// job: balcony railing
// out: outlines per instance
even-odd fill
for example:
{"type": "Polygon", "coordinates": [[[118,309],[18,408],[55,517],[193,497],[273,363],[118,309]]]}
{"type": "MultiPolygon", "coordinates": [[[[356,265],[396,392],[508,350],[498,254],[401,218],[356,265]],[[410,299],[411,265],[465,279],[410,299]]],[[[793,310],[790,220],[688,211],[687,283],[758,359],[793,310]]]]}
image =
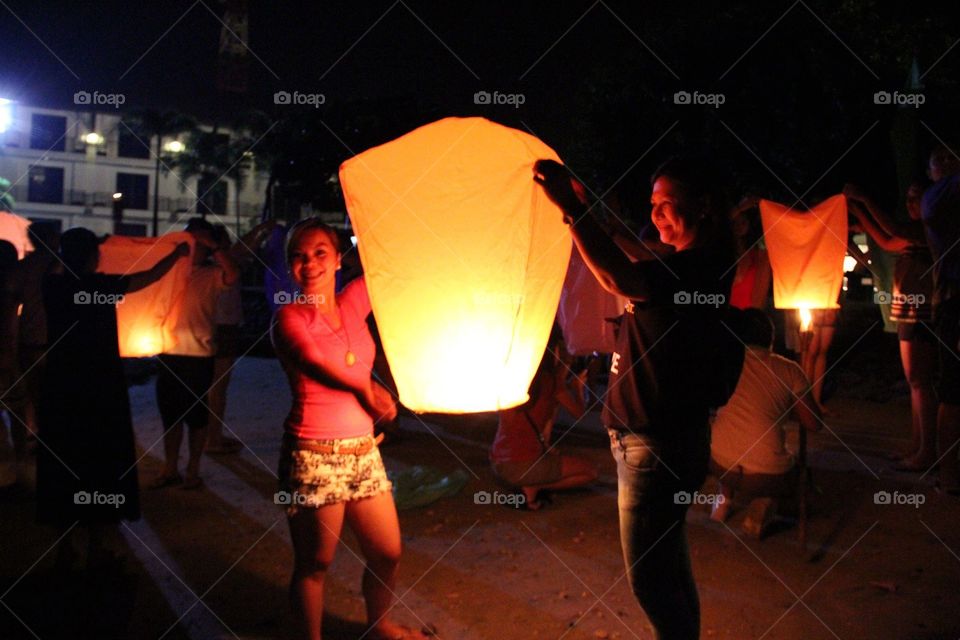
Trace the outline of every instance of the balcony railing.
{"type": "MultiPolygon", "coordinates": [[[[63,190],[59,197],[41,200],[37,199],[29,199],[28,185],[18,184],[9,189],[11,194],[18,203],[29,203],[59,205],[82,207],[111,207],[113,192],[96,192],[77,190],[63,190]]],[[[198,209],[198,200],[193,197],[176,197],[160,196],[158,200],[158,211],[171,214],[180,213],[196,213],[198,209]]],[[[240,202],[240,217],[254,217],[260,214],[262,207],[261,203],[240,202]]],[[[214,211],[215,216],[237,216],[236,203],[228,203],[225,211],[214,211]]],[[[146,208],[134,208],[127,204],[125,209],[129,211],[153,211],[153,197],[151,193],[147,198],[146,208]]]]}

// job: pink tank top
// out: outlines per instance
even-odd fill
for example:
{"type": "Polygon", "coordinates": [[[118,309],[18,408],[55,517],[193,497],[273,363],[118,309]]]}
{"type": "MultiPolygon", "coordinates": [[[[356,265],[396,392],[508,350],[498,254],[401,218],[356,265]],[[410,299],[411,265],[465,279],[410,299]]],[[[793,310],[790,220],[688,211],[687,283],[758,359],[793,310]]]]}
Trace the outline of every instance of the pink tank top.
{"type": "MultiPolygon", "coordinates": [[[[350,283],[337,297],[343,325],[335,332],[315,309],[301,305],[286,305],[277,312],[278,316],[288,314],[283,319],[286,326],[314,340],[323,353],[325,360],[339,369],[339,373],[358,385],[365,384],[370,378],[375,352],[375,347],[365,321],[370,309],[365,280],[361,277],[350,283]],[[354,354],[356,360],[352,366],[346,365],[348,349],[354,354]]],[[[373,431],[373,419],[361,405],[353,392],[331,388],[305,374],[284,358],[281,351],[281,360],[290,382],[293,403],[285,423],[285,431],[298,438],[329,440],[371,435],[373,431]]]]}

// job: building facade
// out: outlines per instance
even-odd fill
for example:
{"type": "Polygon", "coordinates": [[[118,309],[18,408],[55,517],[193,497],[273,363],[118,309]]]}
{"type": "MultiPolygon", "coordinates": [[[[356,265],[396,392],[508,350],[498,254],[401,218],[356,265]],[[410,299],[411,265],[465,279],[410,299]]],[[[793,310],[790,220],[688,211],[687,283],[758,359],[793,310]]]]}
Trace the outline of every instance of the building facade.
{"type": "MultiPolygon", "coordinates": [[[[0,106],[0,175],[11,183],[10,193],[16,200],[14,212],[35,222],[49,223],[62,230],[79,226],[88,228],[98,234],[153,235],[154,193],[158,195],[158,233],[181,229],[188,218],[202,214],[214,224],[224,224],[232,232],[242,233],[256,224],[261,213],[268,176],[256,170],[252,157],[239,189],[235,179],[222,176],[186,177],[163,161],[158,172],[155,152],[157,141],[136,136],[121,119],[121,111],[62,110],[35,107],[4,101],[0,106]]],[[[187,139],[184,134],[161,139],[162,158],[172,157],[187,139]]],[[[217,132],[230,137],[230,131],[219,128],[217,132]]]]}

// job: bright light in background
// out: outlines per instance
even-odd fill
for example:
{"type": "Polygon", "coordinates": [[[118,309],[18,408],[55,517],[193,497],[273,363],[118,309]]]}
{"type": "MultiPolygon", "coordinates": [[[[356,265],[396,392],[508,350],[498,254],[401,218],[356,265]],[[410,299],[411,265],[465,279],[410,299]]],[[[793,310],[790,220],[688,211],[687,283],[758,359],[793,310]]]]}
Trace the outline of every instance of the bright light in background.
{"type": "Polygon", "coordinates": [[[91,145],[99,145],[104,142],[104,138],[101,134],[94,132],[90,132],[83,136],[83,140],[86,144],[91,145]]]}
{"type": "Polygon", "coordinates": [[[0,98],[0,133],[3,133],[9,129],[13,121],[13,101],[5,98],[0,98]]]}
{"type": "Polygon", "coordinates": [[[114,200],[118,200],[122,198],[123,196],[124,195],[120,192],[116,192],[112,196],[114,200]]]}
{"type": "Polygon", "coordinates": [[[843,262],[843,267],[844,273],[853,272],[858,264],[858,261],[853,257],[849,255],[845,255],[843,262]]]}
{"type": "Polygon", "coordinates": [[[170,153],[179,153],[185,151],[185,145],[178,140],[173,140],[168,142],[163,145],[163,150],[170,153]]]}

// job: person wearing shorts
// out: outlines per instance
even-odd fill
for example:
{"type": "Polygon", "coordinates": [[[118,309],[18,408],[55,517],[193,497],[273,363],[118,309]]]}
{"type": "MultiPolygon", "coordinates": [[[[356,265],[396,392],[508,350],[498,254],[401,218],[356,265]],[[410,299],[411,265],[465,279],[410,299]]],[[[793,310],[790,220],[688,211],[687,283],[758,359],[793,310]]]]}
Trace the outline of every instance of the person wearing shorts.
{"type": "Polygon", "coordinates": [[[960,240],[960,162],[949,146],[942,144],[933,150],[929,160],[928,173],[933,183],[924,194],[921,203],[921,215],[933,260],[934,292],[933,311],[940,352],[940,384],[938,390],[940,404],[937,419],[937,451],[941,488],[950,495],[960,495],[960,463],[957,458],[960,445],[960,351],[957,346],[960,335],[960,254],[954,247],[960,240]]]}
{"type": "Polygon", "coordinates": [[[528,403],[500,412],[497,432],[489,455],[494,474],[501,483],[520,489],[524,495],[524,501],[518,505],[528,510],[538,510],[542,505],[537,496],[541,490],[567,489],[588,485],[596,480],[598,474],[594,465],[579,457],[562,455],[550,443],[552,429],[558,410],[562,406],[577,420],[585,414],[583,394],[586,370],[569,382],[571,372],[561,357],[565,350],[559,326],[555,325],[547,350],[531,384],[528,403]]]}
{"type": "Polygon", "coordinates": [[[401,548],[399,523],[389,481],[372,433],[376,421],[394,419],[398,413],[392,395],[370,377],[376,349],[365,321],[371,310],[364,279],[359,277],[335,295],[335,275],[340,266],[339,242],[335,230],[314,217],[299,222],[290,232],[287,247],[287,260],[293,280],[300,291],[277,311],[272,336],[276,352],[290,383],[293,403],[285,423],[279,466],[279,488],[274,501],[286,509],[294,551],[294,566],[290,588],[298,639],[320,639],[325,577],[337,547],[344,521],[354,530],[367,563],[361,587],[366,602],[367,630],[363,637],[378,640],[427,637],[420,632],[394,623],[389,615],[393,603],[401,548]]]}
{"type": "Polygon", "coordinates": [[[186,230],[194,236],[193,267],[188,285],[180,301],[175,323],[172,329],[174,345],[158,357],[159,367],[156,386],[157,402],[162,421],[165,460],[163,472],[147,485],[154,489],[178,485],[185,489],[196,489],[202,487],[199,471],[200,460],[206,443],[209,414],[208,393],[213,381],[215,346],[214,338],[217,301],[222,291],[236,282],[239,272],[229,254],[218,247],[214,239],[212,224],[195,217],[188,224],[186,230]],[[179,474],[179,454],[185,425],[188,431],[188,460],[184,477],[179,474]]]}

